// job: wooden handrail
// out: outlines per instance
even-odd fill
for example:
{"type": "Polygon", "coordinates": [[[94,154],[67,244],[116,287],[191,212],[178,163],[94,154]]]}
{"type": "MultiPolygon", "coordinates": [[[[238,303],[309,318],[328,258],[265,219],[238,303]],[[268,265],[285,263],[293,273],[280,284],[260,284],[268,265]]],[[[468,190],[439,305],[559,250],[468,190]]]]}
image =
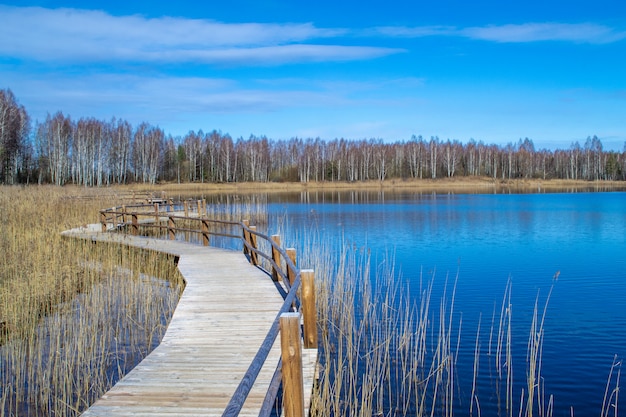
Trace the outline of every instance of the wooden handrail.
{"type": "MultiPolygon", "coordinates": [[[[291,314],[301,306],[304,324],[304,342],[299,344],[307,348],[317,348],[317,330],[314,287],[313,280],[313,270],[300,270],[296,265],[296,256],[295,249],[283,249],[280,245],[280,237],[276,235],[268,236],[257,231],[255,226],[251,226],[247,220],[235,221],[211,219],[206,216],[206,204],[198,200],[196,205],[198,211],[194,217],[188,214],[194,207],[186,201],[175,203],[171,201],[166,204],[137,204],[100,210],[100,220],[103,232],[112,230],[124,232],[129,225],[131,235],[139,235],[140,228],[155,229],[167,239],[175,239],[178,232],[194,233],[199,234],[203,245],[208,246],[211,240],[209,236],[218,236],[241,240],[244,255],[248,257],[250,263],[260,268],[274,280],[282,284],[281,294],[284,301],[275,318],[262,344],[223,413],[224,417],[238,416],[255,381],[266,361],[280,330],[281,316],[291,314]],[[269,243],[269,254],[258,248],[258,239],[269,243]],[[223,232],[224,227],[236,227],[242,230],[237,234],[223,232]],[[182,208],[185,215],[178,214],[175,210],[176,205],[182,208]],[[222,231],[211,230],[210,225],[222,227],[222,231]],[[302,298],[298,299],[298,291],[302,283],[302,298]],[[258,258],[264,259],[269,266],[265,268],[258,258]],[[186,223],[192,227],[179,226],[186,223]]],[[[283,359],[277,365],[274,379],[270,385],[259,416],[269,415],[276,400],[279,385],[276,380],[282,378],[286,392],[302,392],[302,387],[285,387],[294,382],[285,380],[285,374],[281,372],[283,359]]],[[[302,417],[302,413],[291,414],[292,410],[284,409],[287,417],[297,416],[302,417]]],[[[290,353],[283,352],[283,358],[294,353],[291,346],[290,353]]],[[[296,384],[302,384],[302,377],[296,384]]]]}

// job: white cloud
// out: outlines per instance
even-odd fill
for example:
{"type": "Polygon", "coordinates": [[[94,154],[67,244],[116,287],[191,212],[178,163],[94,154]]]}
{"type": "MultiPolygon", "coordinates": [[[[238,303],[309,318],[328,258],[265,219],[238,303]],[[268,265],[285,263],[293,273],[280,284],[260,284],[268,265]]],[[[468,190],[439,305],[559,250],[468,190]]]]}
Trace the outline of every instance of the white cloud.
{"type": "Polygon", "coordinates": [[[470,38],[499,42],[524,42],[547,41],[564,41],[586,43],[606,43],[615,42],[626,38],[626,32],[619,32],[612,28],[600,25],[587,23],[579,24],[549,23],[527,23],[527,24],[478,27],[474,27],[461,30],[459,33],[470,38]]]}
{"type": "Polygon", "coordinates": [[[402,51],[397,49],[360,46],[318,45],[305,43],[317,39],[335,38],[344,34],[346,30],[316,28],[312,23],[296,24],[271,24],[249,23],[230,24],[208,20],[176,18],[168,17],[149,19],[138,15],[126,16],[114,16],[102,11],[70,9],[48,9],[36,7],[12,7],[0,5],[0,54],[9,57],[48,62],[113,62],[117,61],[144,62],[257,63],[269,65],[291,62],[339,61],[369,59],[396,53],[402,51]]]}
{"type": "MultiPolygon", "coordinates": [[[[294,132],[307,126],[306,117],[318,118],[320,114],[330,113],[336,118],[340,114],[357,114],[373,107],[378,112],[399,108],[409,103],[382,93],[392,87],[411,88],[420,86],[420,80],[411,78],[381,80],[343,82],[300,78],[248,80],[138,74],[76,74],[54,73],[40,74],[17,72],[7,72],[1,77],[8,82],[12,90],[27,109],[34,120],[44,121],[47,113],[53,113],[59,110],[75,119],[88,116],[107,121],[112,117],[120,117],[135,125],[145,121],[165,128],[167,132],[177,135],[186,133],[186,129],[219,127],[237,135],[244,134],[246,129],[256,133],[264,133],[256,124],[270,125],[277,130],[281,124],[291,125],[294,132]],[[301,121],[293,116],[294,112],[305,119],[301,121]]],[[[324,116],[322,125],[340,123],[324,116]]]]}
{"type": "Polygon", "coordinates": [[[378,27],[374,29],[374,32],[380,34],[393,37],[412,38],[453,34],[456,32],[456,28],[449,26],[420,26],[416,27],[396,26],[387,26],[383,27],[378,27]]]}
{"type": "Polygon", "coordinates": [[[504,43],[512,43],[546,41],[562,41],[584,43],[608,43],[620,41],[626,38],[626,31],[620,31],[610,27],[591,23],[570,24],[564,23],[526,23],[522,24],[493,25],[480,27],[458,28],[449,26],[395,27],[380,27],[375,29],[376,33],[392,37],[413,38],[433,36],[453,36],[504,43]]]}
{"type": "Polygon", "coordinates": [[[283,90],[277,90],[254,83],[243,85],[235,80],[212,78],[132,75],[126,74],[108,74],[78,75],[53,73],[42,75],[18,73],[4,73],[3,78],[9,82],[14,93],[35,119],[44,120],[47,114],[60,110],[74,118],[93,117],[105,120],[114,116],[126,119],[133,123],[145,121],[155,124],[163,125],[177,119],[200,114],[218,115],[274,112],[284,108],[315,106],[338,106],[351,103],[342,93],[305,84],[304,80],[296,87],[283,90]]]}
{"type": "Polygon", "coordinates": [[[390,48],[355,46],[296,44],[249,48],[237,48],[206,50],[174,50],[162,52],[147,52],[139,54],[138,58],[145,61],[186,61],[216,63],[237,64],[274,65],[288,63],[313,62],[331,61],[335,62],[370,59],[403,52],[403,50],[390,48]]]}

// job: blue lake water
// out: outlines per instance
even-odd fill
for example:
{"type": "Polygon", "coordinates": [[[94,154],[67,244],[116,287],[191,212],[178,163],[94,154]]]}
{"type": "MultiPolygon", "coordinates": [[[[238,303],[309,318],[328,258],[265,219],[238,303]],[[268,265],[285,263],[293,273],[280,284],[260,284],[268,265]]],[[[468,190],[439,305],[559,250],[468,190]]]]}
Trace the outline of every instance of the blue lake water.
{"type": "MultiPolygon", "coordinates": [[[[373,265],[387,261],[393,254],[396,268],[417,290],[420,276],[433,277],[436,290],[456,280],[455,314],[462,316],[461,341],[458,357],[458,396],[463,400],[470,392],[476,330],[482,314],[481,334],[486,346],[494,308],[499,312],[507,282],[511,282],[512,325],[515,386],[513,396],[518,398],[524,385],[526,348],[535,300],[539,294],[541,309],[550,288],[554,284],[545,322],[542,374],[546,395],[554,395],[554,416],[569,416],[571,406],[577,415],[599,415],[614,354],[623,359],[626,354],[626,196],[625,192],[520,194],[424,194],[405,192],[359,192],[319,193],[272,195],[268,196],[270,219],[269,229],[286,218],[290,227],[308,229],[313,225],[330,239],[344,240],[357,246],[370,248],[373,265]]],[[[489,404],[495,401],[489,388],[487,364],[479,374],[485,386],[477,388],[484,415],[495,415],[489,404]]],[[[467,415],[468,399],[461,407],[457,415],[467,415]]]]}

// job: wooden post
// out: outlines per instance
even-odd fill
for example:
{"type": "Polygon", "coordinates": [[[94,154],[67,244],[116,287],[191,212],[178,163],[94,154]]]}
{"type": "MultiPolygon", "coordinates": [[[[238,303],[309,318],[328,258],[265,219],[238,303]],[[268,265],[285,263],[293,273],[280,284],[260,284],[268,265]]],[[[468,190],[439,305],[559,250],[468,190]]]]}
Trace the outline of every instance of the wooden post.
{"type": "MultiPolygon", "coordinates": [[[[245,226],[243,229],[243,240],[249,244],[251,244],[250,235],[250,234],[246,229],[245,227],[249,227],[249,220],[242,220],[243,225],[245,226]]],[[[244,255],[245,255],[249,254],[249,250],[246,244],[244,243],[243,247],[243,251],[244,255]]]]}
{"type": "Polygon", "coordinates": [[[169,202],[169,211],[172,212],[174,211],[173,199],[170,199],[169,202]]]}
{"type": "Polygon", "coordinates": [[[117,208],[115,208],[115,210],[112,214],[113,227],[115,231],[116,229],[117,231],[117,208]]]}
{"type": "MultiPolygon", "coordinates": [[[[272,260],[276,263],[277,267],[272,266],[272,279],[275,281],[281,281],[282,279],[279,273],[278,268],[280,268],[281,264],[280,252],[279,252],[278,248],[272,245],[272,260]]],[[[280,235],[271,235],[271,239],[276,245],[276,246],[280,247],[281,243],[280,235]]]]}
{"type": "Polygon", "coordinates": [[[202,222],[202,231],[203,245],[205,246],[209,246],[209,224],[207,219],[203,219],[202,222]]]}
{"type": "Polygon", "coordinates": [[[126,205],[122,205],[122,223],[125,224],[126,224],[126,211],[127,213],[126,205]]]}
{"type": "Polygon", "coordinates": [[[175,220],[172,216],[168,216],[168,225],[169,239],[171,240],[175,240],[176,238],[176,227],[175,220]]]}
{"type": "Polygon", "coordinates": [[[159,226],[158,231],[158,236],[162,235],[161,234],[160,224],[159,213],[159,205],[158,203],[154,203],[155,222],[155,226],[159,226]]]}
{"type": "Polygon", "coordinates": [[[187,200],[185,200],[183,204],[184,206],[184,216],[187,217],[189,216],[189,205],[187,200]]]}
{"type": "Polygon", "coordinates": [[[300,313],[283,313],[280,317],[280,329],[283,387],[284,393],[283,397],[284,405],[283,409],[285,417],[304,417],[304,394],[302,364],[302,349],[300,333],[300,313]]]}
{"type": "Polygon", "coordinates": [[[201,200],[197,200],[197,208],[198,216],[202,215],[201,214],[202,207],[202,203],[201,200]]]}
{"type": "MultiPolygon", "coordinates": [[[[251,263],[256,266],[258,265],[258,256],[255,250],[258,249],[257,242],[257,238],[256,234],[252,233],[250,233],[250,243],[253,249],[250,254],[251,263]]],[[[256,232],[256,226],[250,226],[249,228],[252,232],[256,232]]]]}
{"type": "Polygon", "coordinates": [[[301,306],[304,322],[304,348],[318,348],[317,322],[316,301],[314,279],[314,272],[311,268],[306,270],[301,270],[301,283],[302,287],[301,294],[301,306]]]}
{"type": "Polygon", "coordinates": [[[207,214],[207,210],[206,199],[202,199],[202,215],[206,215],[207,214]]]}
{"type": "Polygon", "coordinates": [[[105,232],[107,231],[106,214],[104,211],[101,211],[100,214],[101,232],[105,232]]]}
{"type": "MultiPolygon", "coordinates": [[[[297,271],[292,268],[287,263],[287,273],[290,285],[291,286],[292,286],[296,278],[297,271]]],[[[287,254],[294,266],[295,267],[297,267],[296,260],[296,249],[294,248],[287,248],[286,251],[287,254]]]]}
{"type": "Polygon", "coordinates": [[[139,230],[138,217],[136,213],[133,213],[132,216],[132,224],[131,233],[133,236],[137,236],[139,234],[139,230]]]}

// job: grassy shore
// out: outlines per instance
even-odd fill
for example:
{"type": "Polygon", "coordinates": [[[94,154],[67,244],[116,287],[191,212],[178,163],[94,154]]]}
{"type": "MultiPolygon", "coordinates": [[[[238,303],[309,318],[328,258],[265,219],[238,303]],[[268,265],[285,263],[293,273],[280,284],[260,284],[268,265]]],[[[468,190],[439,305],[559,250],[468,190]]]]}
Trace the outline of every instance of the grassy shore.
{"type": "Polygon", "coordinates": [[[356,190],[369,191],[387,190],[394,191],[476,193],[513,192],[529,192],[591,190],[599,191],[613,189],[626,189],[626,182],[620,181],[602,181],[521,179],[502,180],[485,177],[457,177],[453,178],[429,179],[409,179],[403,180],[397,179],[381,181],[361,181],[353,182],[341,181],[309,182],[305,183],[295,182],[231,183],[163,183],[152,185],[135,184],[116,188],[121,190],[158,193],[162,191],[171,194],[226,193],[277,192],[324,191],[352,191],[356,190]]]}

